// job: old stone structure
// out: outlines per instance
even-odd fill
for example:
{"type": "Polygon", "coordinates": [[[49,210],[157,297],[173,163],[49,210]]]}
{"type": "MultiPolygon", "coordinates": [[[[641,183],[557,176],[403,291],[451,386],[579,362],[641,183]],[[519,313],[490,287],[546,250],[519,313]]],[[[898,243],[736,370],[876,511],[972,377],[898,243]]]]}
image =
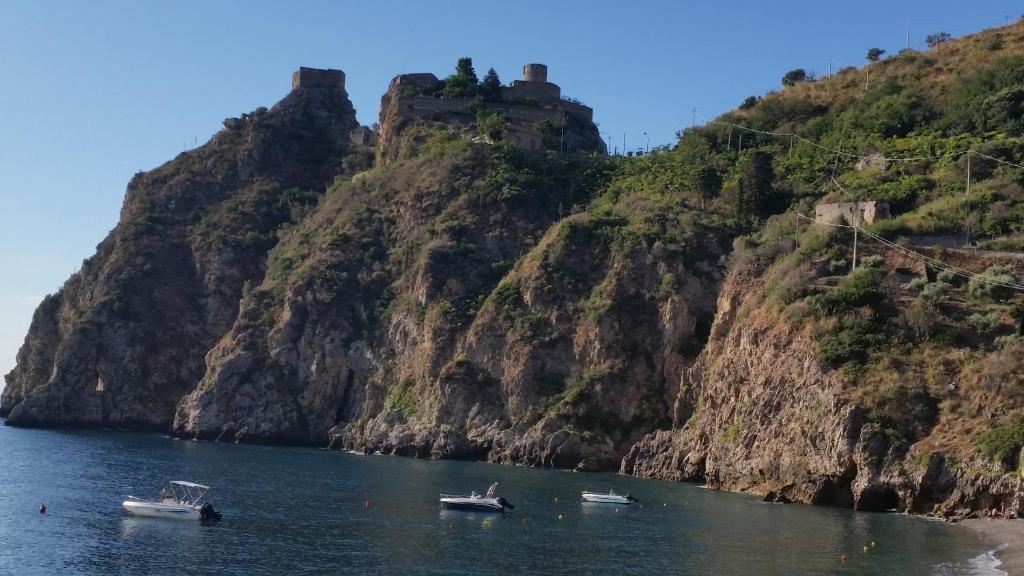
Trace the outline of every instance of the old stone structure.
{"type": "Polygon", "coordinates": [[[856,226],[873,223],[877,220],[890,217],[889,204],[883,201],[864,201],[858,202],[824,203],[816,206],[815,219],[820,222],[827,223],[835,223],[842,218],[846,223],[856,226]]]}
{"type": "Polygon", "coordinates": [[[340,89],[345,89],[345,75],[343,71],[335,69],[321,69],[301,67],[292,74],[292,90],[313,87],[332,87],[340,89]]]}
{"type": "Polygon", "coordinates": [[[396,137],[401,128],[415,122],[433,122],[454,125],[473,125],[476,120],[476,112],[479,107],[500,111],[508,123],[503,137],[526,150],[555,149],[563,151],[584,151],[607,153],[593,120],[593,109],[577,102],[563,99],[560,86],[547,81],[547,66],[533,62],[524,66],[522,80],[516,80],[501,89],[500,98],[494,101],[481,102],[474,98],[441,98],[440,93],[444,83],[432,73],[403,74],[394,78],[382,99],[380,140],[387,158],[395,156],[396,137]]]}

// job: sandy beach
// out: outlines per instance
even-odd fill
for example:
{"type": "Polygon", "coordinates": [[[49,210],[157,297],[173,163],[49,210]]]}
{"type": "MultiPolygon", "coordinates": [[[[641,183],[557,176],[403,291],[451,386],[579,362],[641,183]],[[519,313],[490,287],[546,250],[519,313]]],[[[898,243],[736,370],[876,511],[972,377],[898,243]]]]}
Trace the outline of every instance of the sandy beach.
{"type": "Polygon", "coordinates": [[[994,543],[1006,545],[996,555],[1001,562],[998,569],[1004,571],[1010,576],[1024,576],[1024,520],[984,519],[967,519],[958,524],[981,533],[994,543]]]}

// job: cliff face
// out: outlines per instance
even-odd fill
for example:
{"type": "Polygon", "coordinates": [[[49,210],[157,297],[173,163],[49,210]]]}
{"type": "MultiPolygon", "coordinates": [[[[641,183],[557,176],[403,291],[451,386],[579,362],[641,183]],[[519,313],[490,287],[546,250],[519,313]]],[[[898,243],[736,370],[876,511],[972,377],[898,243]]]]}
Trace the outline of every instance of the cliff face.
{"type": "Polygon", "coordinates": [[[198,388],[179,404],[173,430],[179,435],[252,441],[330,442],[338,447],[380,449],[387,453],[598,469],[614,468],[630,443],[664,423],[681,369],[692,361],[712,315],[721,247],[713,241],[685,253],[662,246],[652,252],[627,234],[629,218],[654,212],[651,206],[624,207],[624,216],[611,218],[582,213],[559,218],[560,211],[593,196],[608,178],[605,160],[497,152],[455,141],[332,188],[318,212],[292,231],[270,254],[270,275],[243,298],[237,323],[209,354],[207,371],[198,388]]]}
{"type": "Polygon", "coordinates": [[[791,327],[775,315],[756,314],[742,308],[763,291],[763,282],[738,272],[729,277],[721,294],[711,340],[694,366],[685,373],[674,408],[673,430],[653,433],[634,446],[622,463],[622,473],[673,480],[704,481],[712,488],[770,494],[781,499],[850,506],[854,501],[851,485],[857,475],[856,450],[863,421],[859,409],[842,397],[842,381],[838,373],[822,371],[809,335],[791,327]]]}
{"type": "Polygon", "coordinates": [[[315,204],[318,192],[335,176],[348,146],[347,133],[356,126],[351,105],[342,89],[296,90],[273,108],[225,121],[225,128],[208,143],[152,171],[135,175],[128,187],[119,224],[57,294],[47,298],[37,311],[14,371],[8,374],[0,408],[11,424],[97,425],[166,430],[178,399],[192,389],[204,371],[204,355],[233,323],[244,284],[262,277],[265,254],[277,241],[276,232],[307,205],[315,204]]]}
{"type": "MultiPolygon", "coordinates": [[[[723,285],[709,342],[693,366],[684,371],[674,405],[672,428],[649,434],[633,446],[621,462],[620,473],[667,480],[702,482],[712,488],[756,493],[771,501],[792,501],[879,511],[894,510],[956,518],[995,508],[1024,513],[1024,491],[1018,475],[977,453],[964,426],[1006,417],[1018,409],[1018,402],[1007,397],[997,402],[978,382],[978,372],[995,372],[1006,387],[1021,372],[1020,345],[965,358],[963,352],[940,343],[930,344],[927,358],[904,356],[898,364],[880,355],[877,365],[851,375],[822,365],[822,348],[828,336],[807,306],[822,306],[819,300],[788,297],[780,307],[781,278],[798,278],[803,290],[813,284],[814,270],[798,263],[807,256],[792,253],[762,271],[736,263],[723,285]],[[935,369],[935,385],[922,381],[923,373],[935,369]]],[[[890,256],[878,275],[890,275],[913,268],[915,260],[890,256]]],[[[901,284],[880,284],[885,299],[900,300],[901,284]]],[[[977,254],[962,266],[985,267],[984,256],[977,254]]],[[[828,293],[834,296],[845,287],[842,282],[828,293]]],[[[1005,454],[1006,461],[1018,461],[1018,454],[1005,454]]],[[[870,312],[862,308],[854,313],[864,316],[870,312]]]]}

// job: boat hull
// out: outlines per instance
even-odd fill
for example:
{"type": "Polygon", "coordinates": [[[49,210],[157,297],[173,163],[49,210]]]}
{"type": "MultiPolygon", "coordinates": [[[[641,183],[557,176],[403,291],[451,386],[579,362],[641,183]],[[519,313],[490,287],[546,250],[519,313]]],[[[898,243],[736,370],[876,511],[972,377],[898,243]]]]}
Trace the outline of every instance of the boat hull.
{"type": "Polygon", "coordinates": [[[197,521],[201,519],[201,513],[199,507],[186,505],[157,503],[158,502],[134,501],[130,500],[123,502],[124,509],[130,514],[136,516],[169,519],[197,521]]]}
{"type": "Polygon", "coordinates": [[[584,502],[607,504],[616,504],[629,505],[633,502],[626,496],[603,494],[583,493],[582,498],[584,502]]]}
{"type": "Polygon", "coordinates": [[[504,507],[500,503],[485,501],[482,499],[441,499],[442,506],[446,509],[455,510],[462,510],[484,512],[500,513],[504,511],[504,507]]]}

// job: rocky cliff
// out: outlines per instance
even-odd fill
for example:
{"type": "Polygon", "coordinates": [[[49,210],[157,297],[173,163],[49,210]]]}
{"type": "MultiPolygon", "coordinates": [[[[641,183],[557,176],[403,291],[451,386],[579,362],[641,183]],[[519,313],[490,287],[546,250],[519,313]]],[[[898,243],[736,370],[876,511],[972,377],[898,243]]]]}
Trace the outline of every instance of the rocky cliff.
{"type": "MultiPolygon", "coordinates": [[[[1008,397],[993,405],[990,391],[977,381],[978,372],[990,372],[990,378],[1014,380],[1020,375],[1019,344],[1010,344],[1006,350],[984,351],[968,357],[941,344],[928,344],[927,358],[909,349],[907,341],[895,345],[903,349],[875,353],[875,366],[858,366],[856,370],[836,370],[821,360],[837,327],[829,312],[869,317],[896,312],[907,289],[892,276],[926,272],[913,257],[868,255],[874,267],[833,282],[829,272],[813,262],[814,240],[822,230],[798,226],[788,247],[802,246],[795,254],[775,246],[779,239],[766,232],[754,241],[755,247],[738,248],[721,293],[710,340],[692,367],[684,371],[674,405],[672,429],[653,432],[634,445],[621,464],[621,473],[667,480],[701,482],[712,488],[757,493],[774,502],[792,501],[878,511],[895,510],[957,518],[992,508],[1024,513],[1020,476],[965,447],[964,421],[1012,416],[1019,404],[1008,397]],[[868,276],[873,276],[877,292],[848,309],[834,307],[868,276]],[[767,246],[770,257],[756,255],[767,246]]],[[[976,252],[973,261],[957,262],[966,268],[985,269],[987,256],[976,252]]],[[[878,337],[886,332],[886,318],[872,319],[878,337]]],[[[1017,461],[1017,454],[1004,454],[1006,462],[1017,461]]]]}
{"type": "Polygon", "coordinates": [[[654,216],[654,206],[619,206],[620,214],[600,217],[585,212],[559,217],[559,211],[592,198],[608,178],[607,161],[585,157],[533,156],[453,141],[429,147],[420,156],[371,171],[331,189],[316,214],[290,232],[270,254],[270,274],[242,298],[240,318],[207,356],[207,371],[197,389],[178,405],[174,433],[204,438],[325,443],[416,456],[488,459],[501,462],[597,469],[611,469],[640,435],[668,422],[666,416],[681,369],[692,360],[713,312],[721,246],[714,241],[697,241],[687,250],[650,246],[630,233],[630,220],[654,216]]]}
{"type": "Polygon", "coordinates": [[[272,108],[226,120],[224,129],[203,146],[185,153],[153,171],[137,174],[128,186],[118,225],[62,289],[45,300],[36,313],[14,371],[7,375],[0,409],[9,424],[94,425],[165,430],[170,427],[177,401],[195,387],[205,370],[204,355],[233,325],[244,286],[263,277],[266,252],[278,242],[277,233],[309,208],[338,173],[348,147],[348,132],[356,126],[353,109],[343,88],[297,89],[272,108]]]}

